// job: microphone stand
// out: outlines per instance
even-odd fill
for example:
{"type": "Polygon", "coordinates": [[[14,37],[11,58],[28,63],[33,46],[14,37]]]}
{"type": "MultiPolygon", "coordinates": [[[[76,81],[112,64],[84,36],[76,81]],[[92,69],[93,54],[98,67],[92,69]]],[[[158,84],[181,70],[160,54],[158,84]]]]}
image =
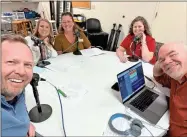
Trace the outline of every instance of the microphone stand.
{"type": "MultiPolygon", "coordinates": [[[[139,58],[135,56],[136,44],[137,43],[133,41],[131,44],[131,45],[134,44],[134,48],[132,52],[132,56],[127,57],[128,59],[128,61],[132,62],[136,62],[140,59],[139,58]]],[[[130,47],[131,49],[131,46],[130,47]]]]}
{"type": "Polygon", "coordinates": [[[41,58],[42,59],[38,61],[37,66],[43,68],[48,65],[51,64],[49,61],[44,61],[44,56],[42,50],[42,44],[45,44],[42,42],[38,42],[37,44],[40,50],[41,58]]]}
{"type": "Polygon", "coordinates": [[[31,121],[37,123],[38,123],[42,122],[46,120],[50,117],[52,113],[52,109],[51,106],[50,106],[47,104],[40,104],[39,96],[37,88],[39,79],[39,76],[37,73],[38,76],[34,77],[30,83],[32,87],[33,91],[37,106],[36,106],[29,111],[29,116],[31,121]]]}
{"type": "Polygon", "coordinates": [[[82,54],[79,49],[78,47],[79,41],[78,42],[79,38],[80,37],[76,36],[76,42],[77,40],[76,46],[76,50],[72,53],[75,55],[82,55],[82,54]]]}

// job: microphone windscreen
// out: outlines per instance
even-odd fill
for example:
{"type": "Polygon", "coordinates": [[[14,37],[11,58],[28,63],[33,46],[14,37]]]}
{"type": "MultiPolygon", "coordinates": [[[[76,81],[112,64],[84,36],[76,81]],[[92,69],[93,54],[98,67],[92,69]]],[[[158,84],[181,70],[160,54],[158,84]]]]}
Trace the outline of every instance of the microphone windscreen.
{"type": "Polygon", "coordinates": [[[76,37],[80,37],[80,33],[78,29],[76,27],[75,32],[76,37]]]}
{"type": "Polygon", "coordinates": [[[143,34],[138,34],[140,35],[135,36],[133,40],[135,42],[137,42],[141,39],[142,35],[143,34]]]}
{"type": "Polygon", "coordinates": [[[80,38],[79,37],[78,42],[83,42],[84,40],[80,38]]]}

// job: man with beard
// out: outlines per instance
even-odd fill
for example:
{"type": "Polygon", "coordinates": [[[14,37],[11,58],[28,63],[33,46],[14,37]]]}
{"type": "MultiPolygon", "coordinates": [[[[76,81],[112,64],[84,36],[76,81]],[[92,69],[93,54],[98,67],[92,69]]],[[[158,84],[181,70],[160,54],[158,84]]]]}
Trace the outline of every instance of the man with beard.
{"type": "Polygon", "coordinates": [[[161,84],[166,87],[170,88],[170,102],[169,106],[170,114],[170,124],[169,131],[167,135],[170,136],[187,136],[187,46],[180,43],[167,43],[169,44],[164,44],[161,48],[160,47],[158,60],[155,65],[153,71],[154,78],[161,84]]]}
{"type": "Polygon", "coordinates": [[[1,120],[2,124],[1,128],[2,136],[35,136],[35,128],[30,122],[26,107],[25,102],[24,88],[29,84],[32,79],[33,73],[33,69],[34,63],[32,53],[28,46],[27,47],[27,43],[24,38],[18,35],[5,35],[1,37],[2,60],[1,81],[1,116],[2,116],[1,120]]]}

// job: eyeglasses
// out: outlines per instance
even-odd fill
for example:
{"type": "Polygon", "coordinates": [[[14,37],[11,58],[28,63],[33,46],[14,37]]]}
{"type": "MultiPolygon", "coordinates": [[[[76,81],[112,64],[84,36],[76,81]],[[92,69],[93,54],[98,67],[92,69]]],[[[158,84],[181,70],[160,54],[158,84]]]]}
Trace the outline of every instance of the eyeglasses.
{"type": "Polygon", "coordinates": [[[65,21],[67,22],[62,22],[62,24],[69,24],[73,22],[71,21],[65,21]]]}

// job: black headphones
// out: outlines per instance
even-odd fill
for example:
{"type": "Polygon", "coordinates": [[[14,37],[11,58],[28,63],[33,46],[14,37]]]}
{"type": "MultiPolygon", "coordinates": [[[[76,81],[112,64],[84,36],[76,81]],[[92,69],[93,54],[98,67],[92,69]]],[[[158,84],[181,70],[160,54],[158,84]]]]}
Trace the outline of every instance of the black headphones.
{"type": "Polygon", "coordinates": [[[137,119],[133,119],[132,123],[131,121],[130,129],[124,130],[126,131],[121,131],[115,128],[112,123],[113,120],[120,117],[127,119],[128,121],[132,119],[133,118],[129,116],[121,113],[117,113],[113,115],[112,115],[109,120],[108,124],[111,130],[112,131],[120,135],[124,135],[129,136],[127,135],[132,135],[136,137],[140,136],[141,134],[141,130],[144,126],[141,121],[137,119]]]}

